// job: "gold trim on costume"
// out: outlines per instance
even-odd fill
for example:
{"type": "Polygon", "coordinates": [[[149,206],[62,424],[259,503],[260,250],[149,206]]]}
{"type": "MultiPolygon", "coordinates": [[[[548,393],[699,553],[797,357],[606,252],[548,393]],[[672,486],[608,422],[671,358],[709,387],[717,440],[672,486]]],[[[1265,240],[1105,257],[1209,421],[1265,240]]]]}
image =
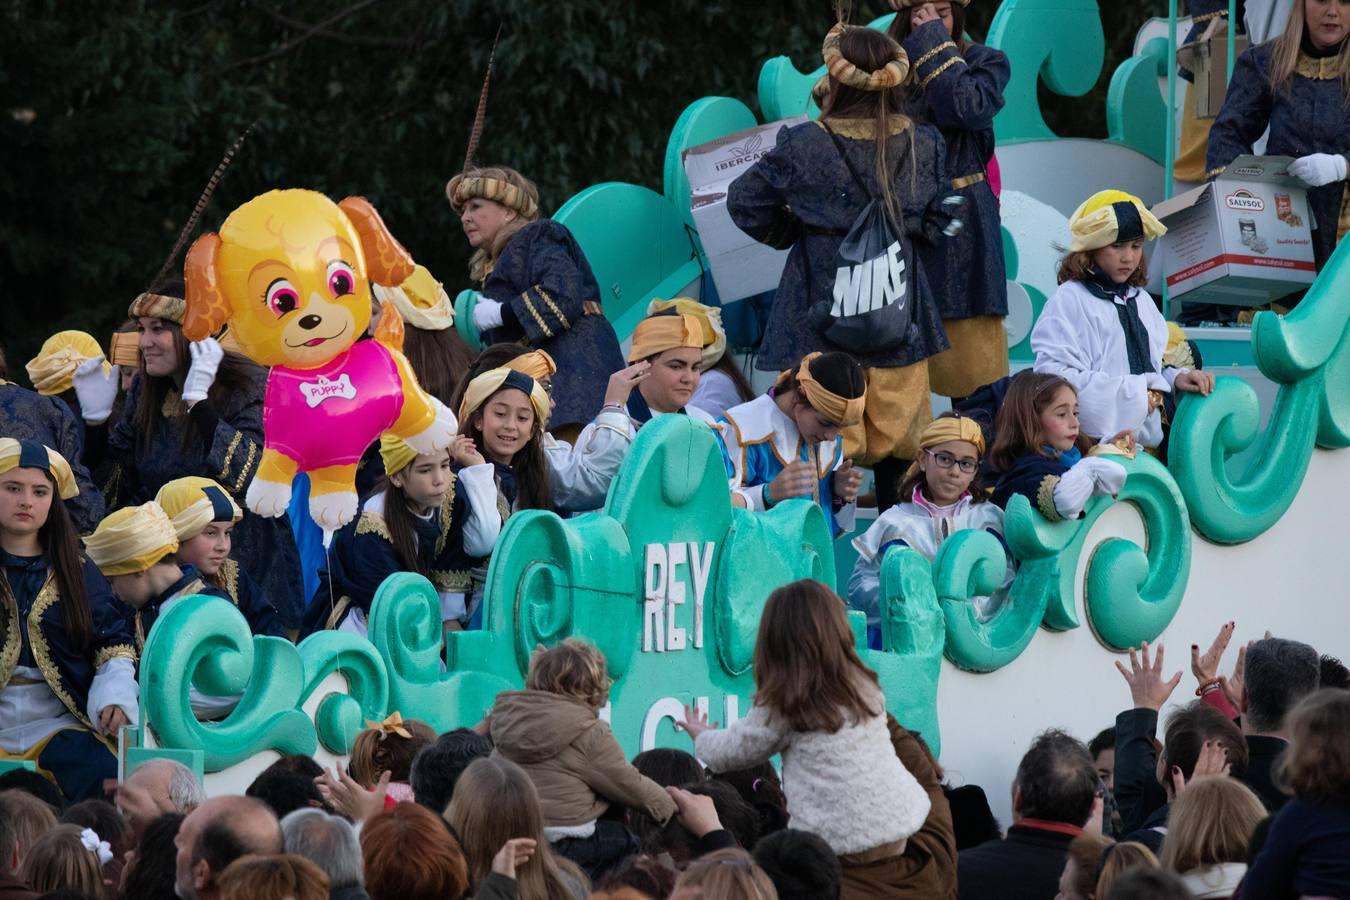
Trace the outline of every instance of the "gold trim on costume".
{"type": "Polygon", "coordinates": [[[219,479],[225,479],[228,475],[232,458],[244,436],[242,432],[236,432],[228,445],[224,458],[222,469],[217,477],[219,479]]]}
{"type": "Polygon", "coordinates": [[[1059,514],[1054,502],[1054,492],[1060,480],[1060,476],[1048,475],[1043,478],[1037,491],[1036,504],[1039,511],[1046,519],[1052,522],[1062,521],[1063,517],[1059,514]]]}
{"type": "Polygon", "coordinates": [[[1226,18],[1228,15],[1228,11],[1226,8],[1211,12],[1192,16],[1192,24],[1197,24],[1205,22],[1218,17],[1222,17],[1226,18]]]}
{"type": "MultiPolygon", "coordinates": [[[[554,336],[552,331],[547,325],[538,311],[528,296],[528,292],[523,292],[520,296],[526,307],[542,331],[550,338],[554,336]]],[[[539,286],[535,286],[536,291],[539,286]]]]}
{"type": "Polygon", "coordinates": [[[1208,179],[1216,177],[1221,174],[1226,170],[1227,166],[1221,166],[1211,169],[1205,173],[1205,178],[1208,179]]]}
{"type": "Polygon", "coordinates": [[[47,609],[59,602],[60,598],[54,574],[50,573],[45,584],[38,594],[28,617],[27,629],[33,656],[50,689],[74,717],[92,731],[96,731],[84,710],[79,709],[73,699],[63,686],[59,672],[52,658],[46,638],[41,629],[42,618],[47,609]]]}
{"type": "Polygon", "coordinates": [[[239,566],[237,561],[227,558],[222,565],[218,577],[218,586],[228,594],[235,607],[240,607],[239,588],[239,566]]]}
{"type": "Polygon", "coordinates": [[[385,519],[376,513],[368,511],[363,511],[358,520],[356,535],[375,534],[393,544],[392,537],[385,519]]]}
{"type": "Polygon", "coordinates": [[[536,286],[534,289],[550,310],[562,324],[565,329],[570,327],[569,321],[547,292],[540,286],[536,286]]]}
{"type": "Polygon", "coordinates": [[[175,418],[186,415],[187,411],[181,396],[176,388],[170,388],[166,393],[164,400],[161,407],[161,414],[167,418],[175,418]]]}
{"type": "Polygon", "coordinates": [[[429,579],[438,590],[468,593],[472,587],[472,573],[468,570],[453,571],[447,570],[431,570],[429,579]]]}
{"type": "Polygon", "coordinates": [[[19,613],[16,599],[11,591],[5,571],[0,567],[0,616],[5,616],[3,646],[0,650],[0,688],[9,683],[15,672],[21,653],[21,635],[19,631],[19,613]]]}
{"type": "Polygon", "coordinates": [[[985,181],[986,177],[985,173],[980,172],[969,175],[956,178],[952,180],[951,184],[953,190],[960,190],[985,181]]]}
{"type": "Polygon", "coordinates": [[[234,485],[233,493],[237,495],[243,490],[246,481],[248,480],[252,466],[257,455],[258,447],[257,443],[251,439],[248,439],[249,447],[248,454],[239,476],[234,485]]]}
{"type": "Polygon", "coordinates": [[[457,478],[451,478],[449,488],[440,508],[440,528],[435,547],[435,557],[439,557],[444,550],[450,533],[453,517],[453,504],[457,478]]]}
{"type": "MultiPolygon", "coordinates": [[[[828,125],[828,130],[841,137],[856,140],[873,140],[876,132],[874,119],[829,118],[815,120],[815,124],[823,129],[828,125]]],[[[901,115],[892,115],[889,125],[890,136],[902,134],[911,126],[912,122],[908,117],[901,115]]]]}
{"type": "Polygon", "coordinates": [[[1320,81],[1336,80],[1340,77],[1339,66],[1339,55],[1321,59],[1314,58],[1306,54],[1300,53],[1296,67],[1296,72],[1298,76],[1320,81]]]}
{"type": "Polygon", "coordinates": [[[343,596],[338,600],[326,621],[323,630],[336,630],[352,603],[351,597],[343,596]]]}
{"type": "Polygon", "coordinates": [[[927,76],[923,78],[920,84],[920,89],[925,88],[934,80],[944,73],[953,66],[959,64],[965,64],[964,58],[957,56],[945,62],[927,76]]]}
{"type": "Polygon", "coordinates": [[[94,655],[94,666],[96,670],[109,661],[118,658],[126,658],[135,662],[137,658],[136,650],[129,644],[116,644],[101,649],[94,655]]]}
{"type": "Polygon", "coordinates": [[[959,51],[956,44],[952,41],[947,41],[933,48],[922,56],[914,63],[913,68],[916,70],[948,48],[959,51]]]}

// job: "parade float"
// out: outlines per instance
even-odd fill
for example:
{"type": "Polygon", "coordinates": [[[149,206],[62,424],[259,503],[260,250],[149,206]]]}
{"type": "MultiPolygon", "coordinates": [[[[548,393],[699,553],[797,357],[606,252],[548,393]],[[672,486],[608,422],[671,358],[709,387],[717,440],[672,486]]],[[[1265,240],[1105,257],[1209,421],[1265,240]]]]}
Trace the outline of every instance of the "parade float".
{"type": "MultiPolygon", "coordinates": [[[[1183,668],[1188,644],[1209,642],[1220,623],[1235,619],[1239,641],[1271,631],[1341,654],[1350,614],[1340,607],[1342,540],[1336,522],[1350,494],[1350,383],[1350,249],[1342,245],[1296,310],[1283,317],[1261,312],[1250,327],[1192,332],[1219,383],[1212,397],[1183,399],[1176,417],[1168,464],[1140,455],[1118,499],[1095,498],[1080,521],[1049,523],[1019,497],[1007,507],[1006,538],[1019,567],[1006,601],[987,619],[978,618],[970,598],[991,593],[1005,573],[1005,551],[988,533],[961,533],[946,542],[933,564],[905,548],[887,554],[882,575],[882,649],[863,653],[881,679],[890,710],[938,753],[952,783],[983,783],[1001,818],[1008,818],[1007,784],[1033,733],[1057,725],[1086,740],[1108,724],[1130,698],[1112,663],[1123,649],[1145,641],[1169,644],[1169,668],[1183,668]]],[[[725,724],[749,708],[754,687],[750,671],[759,610],[772,587],[807,576],[842,588],[853,559],[847,539],[832,540],[819,507],[800,499],[759,514],[733,508],[715,438],[706,426],[672,415],[642,429],[601,511],[567,519],[534,510],[510,518],[488,569],[483,630],[443,635],[435,591],[418,575],[396,574],[381,587],[369,619],[369,638],[324,631],[299,643],[254,635],[227,601],[199,596],[174,605],[154,625],[141,659],[142,726],[123,733],[122,762],[128,769],[157,754],[182,759],[203,775],[210,792],[240,791],[280,753],[304,753],[330,763],[347,755],[357,731],[395,711],[443,730],[477,724],[498,690],[521,687],[531,649],[573,635],[592,641],[605,653],[614,685],[605,715],[629,754],[655,746],[691,747],[673,725],[687,702],[725,724]],[[219,722],[201,723],[190,712],[189,689],[243,696],[234,712],[219,722]]],[[[1104,43],[1096,0],[1004,0],[987,39],[1011,58],[1013,77],[996,127],[1010,287],[1009,346],[1015,369],[1030,364],[1027,335],[1055,281],[1053,267],[1072,207],[1108,182],[1156,204],[1170,194],[1175,20],[1144,30],[1135,55],[1110,75],[1108,140],[1059,139],[1040,116],[1037,87],[1077,97],[1102,78],[1104,43]]],[[[739,100],[710,96],[690,104],[671,131],[661,191],[621,182],[596,185],[573,197],[556,213],[584,246],[619,336],[629,334],[652,297],[709,296],[708,259],[691,206],[684,151],[769,122],[816,113],[809,91],[820,72],[800,72],[781,56],[762,66],[758,87],[761,118],[739,100]]],[[[469,294],[459,298],[460,327],[472,338],[469,294]]]]}

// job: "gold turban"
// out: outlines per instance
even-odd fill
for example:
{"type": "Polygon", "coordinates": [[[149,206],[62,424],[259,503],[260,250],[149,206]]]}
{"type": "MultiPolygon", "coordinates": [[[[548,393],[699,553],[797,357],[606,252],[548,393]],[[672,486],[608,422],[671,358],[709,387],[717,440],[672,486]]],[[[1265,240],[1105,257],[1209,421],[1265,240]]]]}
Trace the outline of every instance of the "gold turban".
{"type": "Polygon", "coordinates": [[[1077,208],[1070,220],[1071,252],[1088,252],[1110,246],[1115,243],[1143,238],[1152,240],[1165,234],[1168,230],[1148,209],[1139,198],[1119,190],[1105,190],[1094,195],[1077,208]]]}
{"type": "Polygon", "coordinates": [[[704,345],[703,350],[702,369],[706,371],[718,362],[724,354],[727,346],[727,336],[721,320],[721,309],[704,305],[690,298],[681,297],[670,300],[655,299],[650,302],[647,313],[649,317],[663,311],[672,310],[681,315],[691,315],[698,319],[702,328],[704,345]]]}
{"type": "Polygon", "coordinates": [[[16,468],[37,468],[47,472],[55,481],[58,494],[62,500],[72,499],[80,493],[69,463],[60,453],[35,441],[0,438],[0,475],[16,468]]]}
{"type": "Polygon", "coordinates": [[[415,459],[418,454],[414,448],[404,440],[391,432],[384,432],[380,439],[379,450],[386,475],[393,475],[406,467],[415,459]]]}
{"type": "Polygon", "coordinates": [[[703,328],[697,317],[692,315],[656,315],[641,320],[634,329],[628,361],[634,363],[673,349],[685,348],[702,350],[705,345],[703,328]]]}
{"type": "Polygon", "coordinates": [[[146,317],[163,319],[181,325],[184,318],[186,304],[184,299],[146,292],[137,296],[128,309],[128,316],[132,318],[146,317]]]}
{"type": "Polygon", "coordinates": [[[470,199],[479,198],[490,200],[516,212],[527,220],[533,220],[538,214],[538,198],[524,187],[513,183],[505,178],[494,177],[492,172],[501,170],[475,170],[452,177],[446,186],[446,195],[454,213],[459,214],[470,199]]]}
{"type": "MultiPolygon", "coordinates": [[[[103,352],[95,338],[81,330],[61,331],[46,340],[36,356],[26,364],[26,370],[35,389],[43,396],[55,396],[73,388],[73,372],[87,360],[103,357],[103,352]]],[[[106,361],[103,365],[105,376],[111,367],[106,361]]]]}
{"type": "Polygon", "coordinates": [[[120,509],[103,519],[92,535],[84,540],[89,557],[106,577],[137,573],[147,570],[178,549],[179,543],[173,524],[163,509],[152,501],[139,506],[120,509]]]}
{"type": "Polygon", "coordinates": [[[156,495],[155,500],[172,522],[178,540],[182,542],[197,536],[212,522],[239,522],[244,514],[238,505],[218,483],[208,478],[192,476],[176,479],[165,484],[156,495]]]}
{"type": "MultiPolygon", "coordinates": [[[[866,403],[865,394],[855,398],[844,398],[828,390],[816,381],[810,370],[810,363],[823,354],[814,352],[803,357],[796,371],[798,385],[810,406],[817,411],[842,427],[850,427],[862,421],[866,403]]],[[[790,369],[780,375],[776,383],[780,387],[785,384],[792,373],[790,369]]]]}
{"type": "Polygon", "coordinates": [[[405,323],[419,329],[431,331],[441,331],[454,327],[454,305],[443,287],[424,266],[417,265],[411,275],[396,287],[374,284],[373,292],[379,301],[391,303],[405,323]]]}
{"type": "Polygon", "coordinates": [[[535,350],[516,357],[507,363],[507,368],[523,373],[536,381],[542,381],[552,376],[557,370],[556,364],[550,354],[542,350],[535,350]]]}
{"type": "Polygon", "coordinates": [[[521,372],[507,367],[502,367],[482,373],[468,383],[459,412],[459,422],[468,423],[472,415],[491,397],[501,389],[512,388],[522,391],[529,397],[535,412],[537,429],[541,430],[546,426],[551,406],[548,394],[536,380],[521,372]]]}
{"type": "Polygon", "coordinates": [[[985,439],[983,430],[976,420],[963,416],[942,416],[932,421],[921,433],[919,444],[921,450],[952,441],[965,441],[975,446],[979,456],[983,457],[985,453],[985,439]]]}

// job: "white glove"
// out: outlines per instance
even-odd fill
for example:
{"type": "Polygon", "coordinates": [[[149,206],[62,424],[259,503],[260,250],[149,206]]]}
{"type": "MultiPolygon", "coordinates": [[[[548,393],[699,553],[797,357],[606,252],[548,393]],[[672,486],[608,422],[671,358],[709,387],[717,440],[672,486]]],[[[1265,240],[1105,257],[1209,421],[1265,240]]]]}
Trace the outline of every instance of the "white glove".
{"type": "Polygon", "coordinates": [[[190,405],[206,399],[224,354],[224,350],[214,337],[190,344],[191,361],[189,370],[185,378],[182,394],[183,401],[190,405]]]}
{"type": "Polygon", "coordinates": [[[1347,158],[1337,154],[1314,153],[1300,158],[1291,163],[1288,169],[1288,173],[1298,178],[1310,187],[1320,187],[1347,179],[1347,158]]]}
{"type": "Polygon", "coordinates": [[[474,325],[481,334],[502,326],[503,322],[502,303],[485,298],[480,295],[474,307],[472,315],[474,325]]]}
{"type": "Polygon", "coordinates": [[[113,366],[105,377],[102,368],[106,359],[101,356],[95,359],[88,359],[76,369],[73,375],[73,386],[80,404],[82,417],[89,425],[101,425],[109,419],[120,385],[120,366],[113,366]]]}

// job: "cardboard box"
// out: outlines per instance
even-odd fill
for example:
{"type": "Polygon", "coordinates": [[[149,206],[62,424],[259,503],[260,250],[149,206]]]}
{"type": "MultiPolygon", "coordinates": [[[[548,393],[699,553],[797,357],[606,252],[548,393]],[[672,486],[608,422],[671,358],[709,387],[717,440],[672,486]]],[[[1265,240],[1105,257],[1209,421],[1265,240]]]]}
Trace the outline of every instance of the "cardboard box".
{"type": "Polygon", "coordinates": [[[1170,230],[1160,241],[1159,252],[1171,299],[1249,307],[1265,304],[1311,285],[1316,275],[1311,233],[1312,218],[1302,182],[1286,173],[1292,158],[1241,156],[1213,182],[1157,204],[1152,211],[1170,230]]]}
{"type": "MultiPolygon", "coordinates": [[[[1214,119],[1222,107],[1227,91],[1228,32],[1226,17],[1215,17],[1198,40],[1180,47],[1177,54],[1179,64],[1194,74],[1192,94],[1195,108],[1195,114],[1198,119],[1214,119]]],[[[1246,35],[1238,35],[1235,40],[1235,58],[1243,53],[1251,45],[1246,35]]]]}
{"type": "Polygon", "coordinates": [[[757,242],[734,224],[726,205],[728,187],[734,180],[774,147],[781,129],[807,122],[806,116],[798,116],[731,134],[717,140],[684,150],[683,161],[691,190],[690,200],[693,218],[721,301],[727,303],[777,288],[788,253],[757,242]]]}

